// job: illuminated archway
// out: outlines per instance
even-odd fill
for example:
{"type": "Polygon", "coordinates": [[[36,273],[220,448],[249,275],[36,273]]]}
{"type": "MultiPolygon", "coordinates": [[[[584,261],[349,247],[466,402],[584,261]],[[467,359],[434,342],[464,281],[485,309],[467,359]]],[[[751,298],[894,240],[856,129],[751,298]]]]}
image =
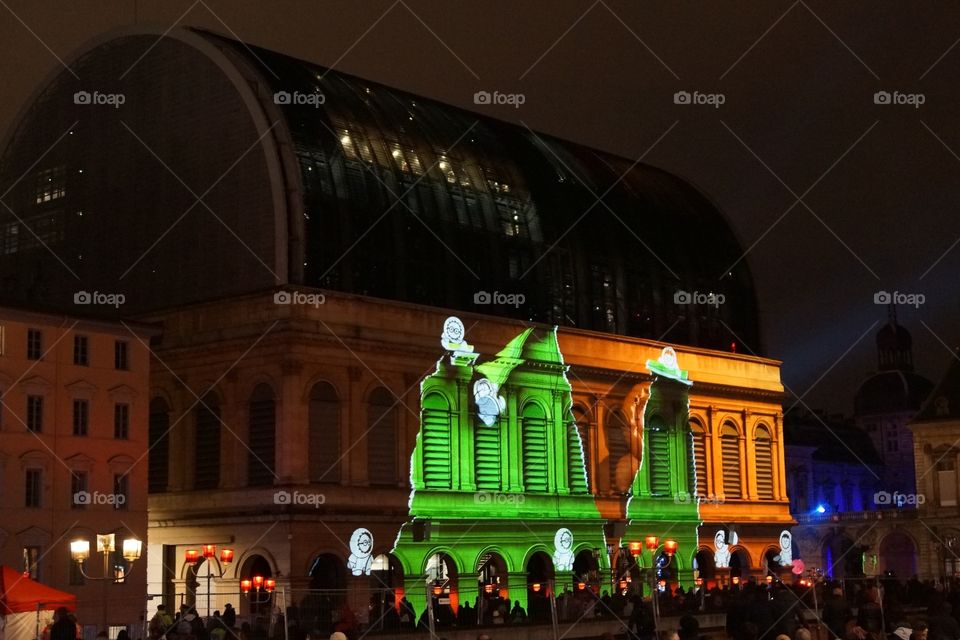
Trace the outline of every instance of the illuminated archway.
{"type": "Polygon", "coordinates": [[[737,548],[731,552],[730,561],[730,577],[738,577],[742,579],[746,578],[750,572],[750,560],[749,556],[745,550],[741,548],[737,548]]]}
{"type": "Polygon", "coordinates": [[[903,580],[917,574],[917,548],[912,538],[906,533],[902,531],[893,531],[882,540],[879,547],[879,571],[883,574],[903,580]]]}
{"type": "Polygon", "coordinates": [[[534,622],[548,622],[550,618],[550,606],[549,593],[552,588],[555,574],[552,558],[542,550],[531,554],[526,566],[527,576],[527,613],[534,622]]]}

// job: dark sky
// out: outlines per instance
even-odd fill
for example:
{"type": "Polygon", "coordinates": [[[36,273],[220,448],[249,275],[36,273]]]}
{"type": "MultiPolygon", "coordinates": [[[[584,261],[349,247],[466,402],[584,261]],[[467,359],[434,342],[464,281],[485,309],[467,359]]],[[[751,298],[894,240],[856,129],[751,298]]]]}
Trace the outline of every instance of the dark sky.
{"type": "Polygon", "coordinates": [[[917,371],[936,380],[960,340],[957,272],[960,268],[960,138],[960,6],[955,3],[772,2],[736,3],[535,0],[526,2],[312,1],[60,1],[0,0],[0,129],[6,132],[33,92],[89,39],[135,21],[162,26],[200,26],[341,70],[635,159],[672,171],[697,185],[727,214],[747,254],[758,291],[765,354],[784,360],[783,382],[809,405],[849,412],[858,383],[876,367],[874,335],[887,311],[873,302],[876,290],[924,294],[922,307],[900,307],[900,320],[914,335],[917,371]],[[473,105],[473,93],[482,90],[525,94],[523,107],[473,105]],[[723,94],[722,106],[674,104],[676,91],[723,94]],[[923,105],[874,104],[876,91],[922,95],[923,105]]]}

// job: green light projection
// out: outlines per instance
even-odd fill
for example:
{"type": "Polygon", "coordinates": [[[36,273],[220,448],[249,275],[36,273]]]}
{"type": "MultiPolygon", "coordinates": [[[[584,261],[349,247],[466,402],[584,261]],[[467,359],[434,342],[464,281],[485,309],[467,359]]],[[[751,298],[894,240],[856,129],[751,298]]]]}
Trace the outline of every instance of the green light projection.
{"type": "Polygon", "coordinates": [[[546,582],[551,576],[527,578],[532,556],[544,553],[560,589],[571,586],[574,573],[602,584],[608,561],[602,520],[588,486],[581,440],[571,412],[571,388],[555,330],[526,329],[507,344],[494,358],[482,358],[466,343],[461,321],[452,317],[445,322],[441,341],[448,352],[421,384],[421,427],[411,460],[410,520],[401,527],[393,552],[404,569],[406,595],[419,611],[426,605],[425,575],[453,596],[452,603],[471,601],[483,590],[482,584],[493,584],[496,592],[507,590],[509,598],[527,606],[529,588],[531,582],[546,582]]]}

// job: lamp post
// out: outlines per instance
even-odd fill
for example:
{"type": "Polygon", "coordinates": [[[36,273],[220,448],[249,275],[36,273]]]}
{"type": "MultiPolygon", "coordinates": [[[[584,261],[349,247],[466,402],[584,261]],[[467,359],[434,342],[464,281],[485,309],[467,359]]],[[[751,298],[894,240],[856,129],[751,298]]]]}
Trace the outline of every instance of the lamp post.
{"type": "MultiPolygon", "coordinates": [[[[649,535],[644,538],[643,546],[640,542],[630,542],[629,548],[632,555],[636,558],[642,555],[642,548],[646,547],[650,552],[651,558],[651,565],[649,571],[649,577],[655,630],[659,633],[660,622],[659,599],[659,583],[657,573],[657,567],[656,552],[660,545],[660,541],[657,535],[649,535]]],[[[668,558],[672,559],[678,549],[678,542],[672,539],[668,539],[663,542],[663,552],[668,558]]]]}
{"type": "MultiPolygon", "coordinates": [[[[196,569],[196,565],[201,555],[201,553],[208,567],[206,578],[207,588],[207,617],[210,617],[210,602],[212,597],[211,586],[211,581],[213,577],[213,569],[211,565],[211,560],[217,556],[216,544],[203,544],[199,552],[195,549],[186,549],[185,554],[186,562],[192,565],[195,573],[196,569]]],[[[219,565],[217,568],[217,578],[222,578],[226,571],[226,567],[233,562],[234,554],[234,550],[230,548],[224,548],[220,550],[219,559],[219,565]]]]}
{"type": "Polygon", "coordinates": [[[265,578],[258,574],[249,579],[244,579],[240,580],[240,589],[242,593],[250,597],[250,591],[254,592],[250,603],[254,605],[254,613],[258,613],[258,609],[259,605],[268,603],[272,594],[276,587],[276,580],[272,578],[265,578]],[[261,594],[266,594],[266,598],[261,598],[261,594]]]}
{"type": "MultiPolygon", "coordinates": [[[[114,533],[97,535],[97,552],[103,555],[103,575],[96,577],[89,575],[83,566],[90,556],[90,541],[86,539],[76,539],[70,542],[71,560],[77,563],[80,572],[84,579],[100,581],[104,584],[103,597],[102,625],[105,630],[107,626],[107,594],[106,585],[110,582],[118,582],[127,577],[127,569],[124,569],[123,576],[118,576],[110,567],[110,555],[116,551],[116,537],[114,533]]],[[[121,548],[123,557],[132,567],[133,563],[141,557],[142,549],[142,541],[132,536],[123,540],[121,548]]]]}

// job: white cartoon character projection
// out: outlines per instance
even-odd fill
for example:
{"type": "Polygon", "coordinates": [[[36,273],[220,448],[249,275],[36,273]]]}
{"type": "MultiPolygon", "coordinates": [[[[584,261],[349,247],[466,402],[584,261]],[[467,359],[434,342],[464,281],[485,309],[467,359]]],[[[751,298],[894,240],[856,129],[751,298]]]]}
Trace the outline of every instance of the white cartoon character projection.
{"type": "Polygon", "coordinates": [[[727,540],[727,536],[725,531],[721,529],[716,532],[714,540],[715,542],[715,566],[718,568],[729,568],[731,554],[729,546],[737,544],[738,538],[736,532],[731,532],[729,543],[727,540]]]}
{"type": "Polygon", "coordinates": [[[568,571],[572,570],[574,561],[573,546],[573,533],[567,528],[561,528],[556,531],[554,543],[556,549],[553,555],[553,562],[556,571],[568,571]]]}
{"type": "Polygon", "coordinates": [[[351,553],[347,563],[347,568],[351,570],[354,576],[359,576],[362,574],[370,575],[372,560],[373,537],[371,532],[364,528],[358,528],[351,535],[350,546],[351,553]]]}
{"type": "Polygon", "coordinates": [[[780,547],[780,553],[775,558],[781,566],[792,566],[793,562],[792,555],[792,534],[787,530],[783,530],[780,535],[779,541],[780,547]]]}
{"type": "Polygon", "coordinates": [[[498,396],[498,386],[493,382],[486,378],[480,378],[474,385],[473,392],[478,411],[479,417],[486,426],[492,426],[496,423],[497,417],[506,409],[506,402],[503,396],[498,396]]]}
{"type": "Polygon", "coordinates": [[[457,365],[467,365],[471,364],[475,361],[479,354],[475,353],[472,345],[465,342],[465,328],[461,320],[457,317],[451,316],[444,321],[443,330],[441,337],[441,344],[446,350],[454,352],[451,358],[451,363],[457,365]]]}
{"type": "Polygon", "coordinates": [[[665,347],[657,360],[647,360],[646,365],[649,370],[657,375],[675,380],[688,385],[692,383],[688,380],[688,372],[680,369],[678,363],[676,351],[671,347],[665,347]]]}

